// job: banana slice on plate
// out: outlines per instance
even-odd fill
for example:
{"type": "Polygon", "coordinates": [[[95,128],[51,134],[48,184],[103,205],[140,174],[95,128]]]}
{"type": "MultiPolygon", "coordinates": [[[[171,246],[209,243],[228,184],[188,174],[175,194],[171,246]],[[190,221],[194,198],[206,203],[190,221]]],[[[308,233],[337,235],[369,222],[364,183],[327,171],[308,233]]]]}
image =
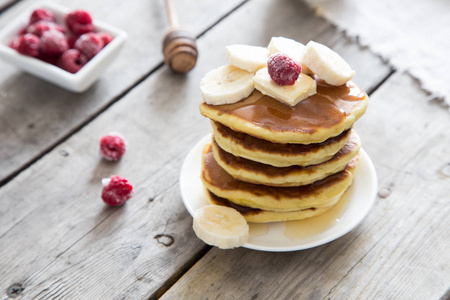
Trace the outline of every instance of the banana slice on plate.
{"type": "Polygon", "coordinates": [[[305,49],[304,62],[309,69],[330,85],[339,86],[352,79],[355,74],[355,72],[341,56],[326,46],[310,40],[305,49]]]}
{"type": "Polygon", "coordinates": [[[249,227],[244,217],[236,210],[232,208],[218,205],[207,205],[198,209],[194,214],[193,227],[194,231],[198,237],[206,243],[210,245],[216,246],[222,249],[229,249],[242,246],[248,241],[249,233],[249,227]]]}
{"type": "Polygon", "coordinates": [[[268,55],[269,57],[269,51],[267,48],[263,47],[244,45],[231,45],[226,47],[226,56],[230,64],[235,66],[239,68],[253,73],[267,65],[268,55]]]}
{"type": "Polygon", "coordinates": [[[231,65],[226,65],[209,71],[200,82],[200,90],[204,101],[209,104],[214,105],[231,104],[239,101],[249,96],[254,89],[253,81],[252,79],[254,74],[231,65]]]}

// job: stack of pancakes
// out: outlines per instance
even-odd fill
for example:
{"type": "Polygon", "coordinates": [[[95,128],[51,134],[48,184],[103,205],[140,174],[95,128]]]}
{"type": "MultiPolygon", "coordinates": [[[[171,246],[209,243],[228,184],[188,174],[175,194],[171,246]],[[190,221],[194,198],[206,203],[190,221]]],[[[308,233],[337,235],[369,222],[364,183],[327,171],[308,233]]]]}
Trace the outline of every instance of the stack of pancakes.
{"type": "Polygon", "coordinates": [[[210,119],[213,129],[212,141],[204,148],[201,177],[211,203],[228,206],[235,208],[250,222],[269,222],[305,219],[321,214],[337,203],[347,188],[351,185],[357,164],[360,145],[359,137],[352,128],[354,122],[364,114],[368,104],[368,98],[365,92],[350,81],[340,86],[332,86],[315,76],[318,92],[294,106],[287,105],[255,90],[246,98],[233,104],[213,105],[202,102],[200,108],[201,114],[210,119]]]}

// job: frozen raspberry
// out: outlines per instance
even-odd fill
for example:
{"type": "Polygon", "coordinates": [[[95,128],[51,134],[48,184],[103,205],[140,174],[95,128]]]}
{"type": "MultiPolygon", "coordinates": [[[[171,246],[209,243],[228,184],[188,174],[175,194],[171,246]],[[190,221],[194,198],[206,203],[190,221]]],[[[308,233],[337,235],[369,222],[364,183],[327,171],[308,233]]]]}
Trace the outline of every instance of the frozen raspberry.
{"type": "Polygon", "coordinates": [[[128,180],[118,175],[115,175],[110,178],[105,178],[102,180],[103,188],[101,197],[105,203],[112,206],[116,206],[124,204],[128,200],[130,199],[133,194],[133,186],[127,182],[128,180]]]}
{"type": "Polygon", "coordinates": [[[29,33],[33,34],[39,37],[41,37],[44,32],[49,30],[54,29],[63,33],[65,33],[65,32],[64,28],[59,25],[55,23],[43,20],[41,20],[27,27],[26,32],[29,33]]]}
{"type": "Polygon", "coordinates": [[[45,31],[42,35],[41,39],[40,50],[44,56],[55,57],[60,55],[68,49],[68,43],[66,38],[64,34],[59,31],[50,29],[52,30],[45,31]]]}
{"type": "Polygon", "coordinates": [[[40,54],[37,58],[47,63],[57,66],[59,61],[59,56],[48,56],[42,53],[40,53],[40,54]]]}
{"type": "Polygon", "coordinates": [[[268,60],[268,72],[272,80],[276,82],[277,84],[282,86],[289,85],[293,85],[298,78],[301,72],[301,65],[298,64],[288,56],[282,53],[277,53],[270,56],[268,60]]]}
{"type": "Polygon", "coordinates": [[[16,37],[12,39],[8,44],[9,47],[17,51],[18,51],[18,49],[20,41],[20,37],[16,37]]]}
{"type": "Polygon", "coordinates": [[[111,35],[105,32],[100,32],[102,33],[98,33],[99,37],[103,40],[104,46],[105,46],[111,42],[113,38],[112,37],[111,35]]]}
{"type": "Polygon", "coordinates": [[[80,37],[78,36],[77,36],[69,34],[70,35],[66,35],[69,46],[69,48],[74,48],[74,47],[76,40],[80,37]]]}
{"type": "Polygon", "coordinates": [[[37,57],[39,54],[39,49],[41,41],[40,41],[39,37],[36,36],[32,34],[24,34],[17,38],[12,40],[10,43],[10,47],[16,50],[20,53],[26,55],[34,57],[37,57]]]}
{"type": "Polygon", "coordinates": [[[124,138],[118,133],[113,132],[100,138],[100,151],[103,157],[108,160],[113,160],[113,161],[117,160],[121,158],[125,152],[126,148],[126,142],[124,138]]]}
{"type": "Polygon", "coordinates": [[[34,10],[31,15],[29,21],[29,25],[30,25],[39,21],[42,20],[53,22],[55,21],[55,18],[52,12],[47,9],[43,8],[39,8],[35,10],[34,10]]]}
{"type": "Polygon", "coordinates": [[[65,20],[68,27],[71,32],[76,35],[79,35],[90,32],[94,30],[94,26],[92,22],[92,19],[90,15],[87,11],[81,10],[76,10],[72,12],[68,14],[67,13],[65,20]]]}
{"type": "Polygon", "coordinates": [[[69,49],[63,53],[59,59],[58,64],[59,67],[71,73],[75,73],[79,71],[87,62],[88,61],[87,59],[79,50],[75,49],[69,49]]]}
{"type": "Polygon", "coordinates": [[[80,51],[89,59],[90,59],[96,55],[103,48],[104,44],[103,40],[102,40],[98,34],[91,32],[90,33],[86,33],[80,36],[75,43],[74,48],[79,50],[80,51]]]}

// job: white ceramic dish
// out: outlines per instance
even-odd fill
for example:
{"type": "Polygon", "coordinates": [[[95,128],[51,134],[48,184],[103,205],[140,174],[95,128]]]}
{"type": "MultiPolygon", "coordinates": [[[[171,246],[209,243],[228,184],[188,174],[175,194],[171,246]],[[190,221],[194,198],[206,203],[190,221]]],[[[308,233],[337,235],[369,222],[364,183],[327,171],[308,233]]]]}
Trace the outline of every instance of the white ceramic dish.
{"type": "MultiPolygon", "coordinates": [[[[375,170],[370,158],[362,148],[360,154],[360,161],[357,172],[352,185],[346,192],[338,205],[322,215],[314,218],[299,221],[279,222],[264,224],[249,223],[250,227],[250,235],[248,243],[243,246],[250,249],[275,252],[295,251],[315,247],[332,241],[344,235],[356,227],[368,213],[376,198],[377,188],[377,179],[375,170]]],[[[183,164],[180,175],[180,184],[181,194],[184,204],[191,215],[199,208],[207,204],[207,200],[200,177],[202,149],[212,139],[210,134],[199,141],[190,151],[183,164]]]]}
{"type": "Polygon", "coordinates": [[[33,75],[67,90],[74,92],[82,92],[89,88],[99,77],[106,67],[110,65],[120,50],[128,35],[123,31],[99,21],[94,20],[93,22],[97,31],[107,32],[113,37],[112,41],[75,74],[70,73],[58,67],[35,58],[23,55],[7,46],[9,42],[26,25],[33,10],[41,7],[46,8],[53,12],[58,23],[63,24],[64,15],[70,11],[69,9],[54,3],[48,2],[44,2],[35,4],[14,19],[0,30],[0,57],[6,61],[33,75]]]}

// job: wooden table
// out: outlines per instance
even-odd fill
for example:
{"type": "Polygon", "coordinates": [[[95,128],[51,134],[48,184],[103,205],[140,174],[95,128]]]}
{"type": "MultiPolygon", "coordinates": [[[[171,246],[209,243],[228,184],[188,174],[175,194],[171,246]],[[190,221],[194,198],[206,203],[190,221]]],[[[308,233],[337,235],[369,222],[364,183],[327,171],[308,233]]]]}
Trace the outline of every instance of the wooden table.
{"type": "MultiPolygon", "coordinates": [[[[84,7],[96,18],[128,31],[129,38],[122,52],[94,86],[82,94],[70,93],[27,74],[0,60],[0,299],[146,299],[150,298],[179,299],[428,299],[450,298],[450,221],[449,217],[450,183],[450,114],[437,103],[427,101],[428,96],[408,74],[396,71],[367,49],[360,47],[314,13],[300,0],[174,1],[181,23],[198,37],[199,58],[197,66],[186,76],[173,74],[162,62],[161,40],[168,25],[163,1],[78,1],[58,0],[70,8],[84,7]],[[358,73],[353,80],[367,91],[371,98],[368,112],[356,125],[366,151],[372,159],[378,175],[379,193],[374,206],[364,221],[348,234],[330,243],[307,250],[283,253],[260,252],[243,248],[225,251],[205,245],[192,231],[192,218],[182,204],[178,179],[182,162],[192,146],[210,131],[209,121],[199,114],[199,81],[208,70],[226,63],[224,46],[237,43],[265,46],[273,35],[289,37],[304,43],[313,40],[326,44],[341,54],[358,73]],[[117,208],[107,207],[100,199],[101,179],[119,173],[134,185],[135,195],[126,205],[117,208]],[[111,131],[118,131],[128,139],[129,149],[119,163],[102,161],[98,152],[98,138],[111,131]]],[[[17,2],[5,0],[1,3],[0,27],[32,2],[25,0],[17,2]]]]}

